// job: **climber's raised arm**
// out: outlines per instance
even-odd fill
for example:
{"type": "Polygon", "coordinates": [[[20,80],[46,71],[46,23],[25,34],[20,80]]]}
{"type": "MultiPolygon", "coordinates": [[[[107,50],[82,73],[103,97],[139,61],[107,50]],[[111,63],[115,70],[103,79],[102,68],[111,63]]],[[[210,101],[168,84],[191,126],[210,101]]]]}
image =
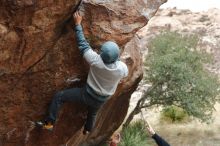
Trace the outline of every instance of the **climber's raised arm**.
{"type": "Polygon", "coordinates": [[[73,16],[75,25],[75,29],[77,42],[78,47],[81,53],[83,54],[90,49],[91,49],[90,45],[89,44],[86,40],[83,32],[82,25],[81,27],[82,15],[81,17],[78,11],[74,13],[73,16]]]}
{"type": "Polygon", "coordinates": [[[79,49],[81,53],[85,59],[88,63],[88,64],[93,65],[98,63],[100,59],[99,55],[94,51],[92,49],[88,42],[86,41],[83,31],[81,24],[82,19],[82,15],[81,17],[78,11],[73,14],[75,24],[75,28],[77,43],[79,49]]]}

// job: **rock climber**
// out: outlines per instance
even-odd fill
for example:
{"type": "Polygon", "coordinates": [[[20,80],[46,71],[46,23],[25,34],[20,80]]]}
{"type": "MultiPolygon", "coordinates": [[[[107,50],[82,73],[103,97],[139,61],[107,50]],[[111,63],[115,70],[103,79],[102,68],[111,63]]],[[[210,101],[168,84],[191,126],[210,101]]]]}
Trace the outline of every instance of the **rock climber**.
{"type": "Polygon", "coordinates": [[[54,125],[58,116],[58,112],[62,104],[66,102],[79,102],[85,104],[88,108],[87,118],[84,127],[83,134],[88,134],[93,129],[97,113],[100,108],[110,96],[114,94],[118,85],[120,80],[128,75],[128,69],[126,64],[119,60],[120,51],[119,47],[116,43],[112,41],[108,41],[104,43],[101,47],[101,51],[99,54],[94,51],[86,40],[84,36],[83,30],[81,25],[82,17],[78,11],[73,14],[75,26],[74,31],[75,29],[76,38],[79,49],[83,57],[87,62],[90,66],[90,69],[88,75],[87,81],[85,86],[81,88],[72,88],[57,92],[54,96],[49,109],[49,113],[47,118],[41,121],[37,121],[36,124],[44,129],[53,130],[54,125]]]}

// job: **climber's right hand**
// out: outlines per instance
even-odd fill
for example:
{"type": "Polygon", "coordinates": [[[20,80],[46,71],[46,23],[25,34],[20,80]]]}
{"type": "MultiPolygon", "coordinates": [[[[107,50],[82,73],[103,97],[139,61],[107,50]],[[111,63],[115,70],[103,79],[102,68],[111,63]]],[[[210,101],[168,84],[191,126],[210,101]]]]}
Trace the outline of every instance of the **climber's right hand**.
{"type": "Polygon", "coordinates": [[[73,15],[75,25],[81,25],[82,17],[82,15],[81,17],[79,11],[76,11],[73,15]]]}

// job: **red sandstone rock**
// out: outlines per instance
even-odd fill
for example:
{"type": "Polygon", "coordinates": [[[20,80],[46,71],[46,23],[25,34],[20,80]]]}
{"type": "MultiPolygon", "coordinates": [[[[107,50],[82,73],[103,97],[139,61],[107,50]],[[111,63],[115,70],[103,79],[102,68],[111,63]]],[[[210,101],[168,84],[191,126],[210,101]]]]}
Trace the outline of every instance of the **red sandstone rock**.
{"type": "Polygon", "coordinates": [[[160,5],[167,0],[151,0],[147,1],[143,0],[123,1],[108,0],[104,1],[98,0],[85,0],[84,7],[85,16],[83,22],[86,37],[94,49],[99,49],[99,47],[105,40],[114,40],[118,42],[122,49],[122,59],[126,62],[129,67],[129,76],[121,82],[116,93],[103,107],[99,112],[95,130],[87,137],[83,136],[81,129],[85,121],[86,110],[84,106],[73,104],[66,104],[61,111],[54,132],[49,132],[31,127],[30,121],[34,121],[44,117],[48,106],[54,93],[58,90],[66,88],[81,86],[85,83],[88,71],[88,66],[83,59],[77,48],[71,21],[67,21],[71,15],[72,10],[78,2],[78,0],[0,0],[0,145],[7,146],[52,146],[69,145],[76,146],[83,142],[86,145],[97,145],[111,135],[121,124],[127,112],[130,96],[135,89],[138,83],[142,79],[141,58],[140,51],[135,47],[124,47],[127,42],[131,39],[137,30],[144,26],[157,10],[160,5]],[[80,82],[69,84],[66,82],[68,78],[74,78],[76,77],[81,78],[80,82]]]}

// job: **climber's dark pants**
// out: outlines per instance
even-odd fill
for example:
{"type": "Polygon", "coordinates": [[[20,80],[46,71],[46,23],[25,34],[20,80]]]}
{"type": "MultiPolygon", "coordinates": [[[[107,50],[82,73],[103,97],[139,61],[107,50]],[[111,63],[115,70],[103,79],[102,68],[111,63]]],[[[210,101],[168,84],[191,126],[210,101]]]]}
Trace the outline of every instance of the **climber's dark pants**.
{"type": "Polygon", "coordinates": [[[69,89],[57,92],[54,96],[51,104],[49,108],[49,115],[47,119],[45,120],[50,121],[53,123],[55,123],[57,116],[59,110],[61,105],[65,102],[79,102],[87,105],[88,106],[88,110],[87,119],[85,125],[85,130],[90,131],[91,131],[94,125],[97,113],[99,109],[103,104],[104,102],[97,101],[96,99],[89,94],[87,92],[85,88],[71,88],[73,89],[69,89]]]}

